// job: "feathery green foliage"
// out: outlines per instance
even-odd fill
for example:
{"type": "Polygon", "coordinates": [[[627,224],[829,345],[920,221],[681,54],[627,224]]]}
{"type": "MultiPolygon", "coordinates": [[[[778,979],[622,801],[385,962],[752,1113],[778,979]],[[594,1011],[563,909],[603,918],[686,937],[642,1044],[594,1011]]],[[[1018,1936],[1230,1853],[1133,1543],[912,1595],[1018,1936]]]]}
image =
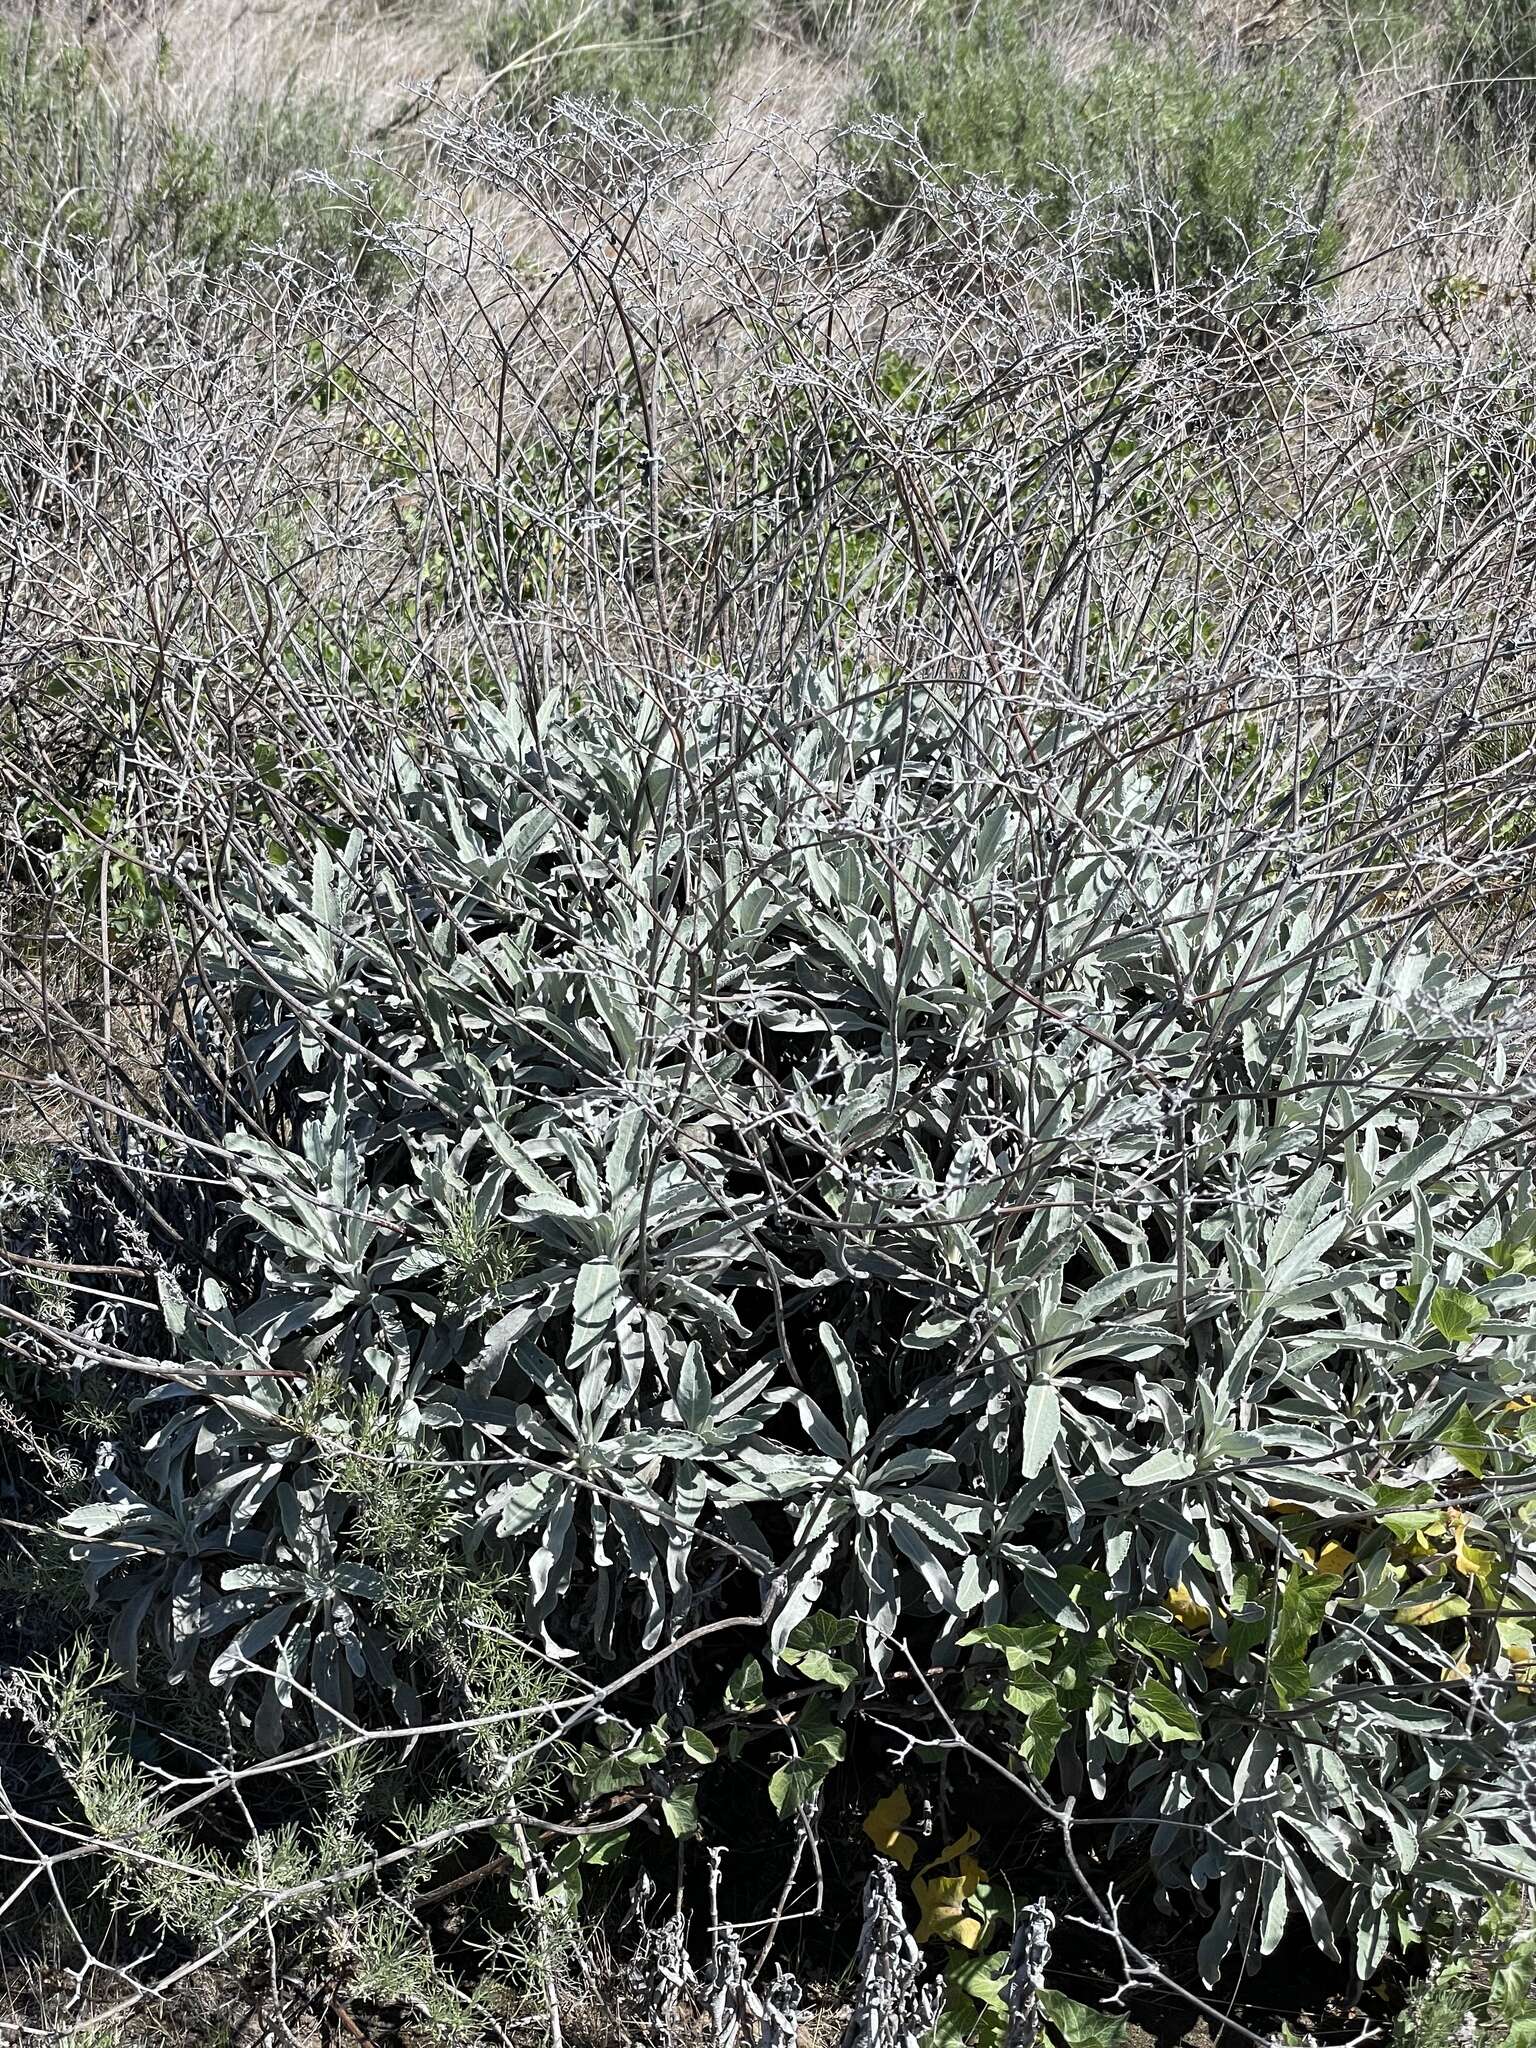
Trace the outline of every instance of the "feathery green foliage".
{"type": "Polygon", "coordinates": [[[1240,282],[1245,293],[1291,293],[1327,274],[1339,247],[1336,196],[1345,158],[1345,101],[1316,63],[1254,56],[1236,65],[1175,43],[1163,51],[1124,41],[1080,78],[1066,71],[1031,10],[990,2],[962,15],[943,3],[924,8],[910,36],[894,38],[877,56],[843,144],[858,182],[850,217],[866,233],[893,227],[920,246],[942,227],[943,187],[981,178],[1031,200],[1041,225],[1057,234],[1102,207],[1105,216],[1091,260],[1099,291],[1218,293],[1240,282]]]}
{"type": "Polygon", "coordinates": [[[752,23],[743,0],[625,0],[574,9],[563,0],[513,0],[490,15],[479,54],[509,112],[519,118],[540,119],[561,98],[584,100],[625,113],[667,115],[673,131],[707,121],[713,96],[747,43],[752,23]]]}
{"type": "Polygon", "coordinates": [[[370,289],[386,286],[395,270],[378,230],[405,211],[399,183],[379,164],[354,162],[355,128],[344,105],[323,94],[286,93],[266,100],[235,100],[215,128],[199,128],[167,112],[147,121],[143,97],[126,108],[87,48],[58,42],[41,22],[25,28],[0,27],[0,218],[10,253],[0,255],[0,272],[26,248],[103,259],[120,279],[149,267],[198,279],[229,272],[260,255],[268,275],[290,268],[341,274],[370,289]]]}

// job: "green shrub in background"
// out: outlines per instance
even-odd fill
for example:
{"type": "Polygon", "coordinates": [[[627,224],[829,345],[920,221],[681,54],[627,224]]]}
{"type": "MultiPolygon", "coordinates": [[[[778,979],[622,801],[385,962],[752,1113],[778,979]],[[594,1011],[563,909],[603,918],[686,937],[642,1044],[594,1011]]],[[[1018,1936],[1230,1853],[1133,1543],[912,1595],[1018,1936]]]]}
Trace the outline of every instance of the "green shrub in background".
{"type": "Polygon", "coordinates": [[[88,49],[55,41],[36,28],[0,30],[0,234],[45,264],[50,248],[79,257],[105,256],[126,277],[149,261],[181,268],[193,276],[223,274],[270,250],[301,268],[343,273],[369,289],[387,284],[395,269],[379,230],[406,210],[402,186],[383,166],[355,161],[356,127],[346,106],[334,96],[290,91],[268,100],[234,98],[215,126],[200,128],[158,113],[152,87],[136,93],[110,89],[88,49]]]}
{"type": "Polygon", "coordinates": [[[1536,1344],[1536,1215],[1523,1153],[1525,1104],[1493,1035],[1501,991],[1406,938],[1383,945],[1326,878],[1309,888],[1268,843],[1208,833],[1205,764],[1106,767],[1098,740],[1040,721],[1021,747],[1007,701],[960,687],[856,692],[823,675],[752,708],[721,681],[681,717],[646,711],[625,687],[521,714],[482,708],[440,762],[398,761],[399,808],[368,835],[245,878],[205,1032],[236,1031],[247,1121],[227,1134],[227,1202],[207,1245],[221,1278],[164,1281],[162,1342],[190,1376],[143,1399],[67,1524],[125,1670],[147,1636],[179,1677],[211,1677],[266,1750],[341,1719],[413,1716],[443,1687],[464,1600],[502,1602],[509,1624],[590,1678],[724,1617],[750,1656],[729,1687],[686,1655],[604,1711],[577,1789],[660,1799],[674,1833],[694,1833],[728,1757],[700,1723],[781,1748],[765,1794],[784,1816],[815,1803],[909,1653],[933,1670],[978,1740],[1110,1816],[1115,1877],[1204,1898],[1204,1969],[1274,1947],[1295,1919],[1362,1971],[1502,1875],[1533,1876],[1530,1791],[1511,1761],[1525,1724],[1536,1344]]]}
{"type": "Polygon", "coordinates": [[[1470,1937],[1448,1946],[1438,1966],[1399,2017],[1392,2034],[1392,2048],[1536,2048],[1536,1933],[1531,1892],[1513,1888],[1493,1898],[1470,1937]]]}
{"type": "Polygon", "coordinates": [[[1318,283],[1335,262],[1341,238],[1334,201],[1343,163],[1343,107],[1336,95],[1304,66],[1272,61],[1226,74],[1191,54],[1155,58],[1129,54],[1096,74],[1080,119],[1094,140],[1125,132],[1123,177],[1131,198],[1124,227],[1105,265],[1110,281],[1136,290],[1177,289],[1209,293],[1242,276],[1264,291],[1293,292],[1318,283]]]}
{"type": "Polygon", "coordinates": [[[1536,13],[1527,0],[1450,0],[1439,44],[1441,69],[1451,121],[1466,145],[1475,148],[1480,145],[1536,162],[1536,13]]]}
{"type": "Polygon", "coordinates": [[[781,18],[789,28],[811,46],[832,50],[847,49],[856,39],[865,40],[873,30],[872,9],[860,0],[788,0],[780,11],[781,18]]]}
{"type": "Polygon", "coordinates": [[[376,165],[363,166],[352,159],[355,136],[339,103],[330,97],[289,95],[238,106],[223,133],[212,135],[173,125],[135,206],[135,231],[202,269],[231,269],[259,250],[274,249],[312,267],[337,268],[365,287],[384,285],[394,270],[378,232],[382,223],[404,214],[404,200],[392,177],[376,165]]]}
{"type": "MultiPolygon", "coordinates": [[[[930,4],[915,20],[908,38],[892,38],[876,55],[862,95],[849,110],[852,121],[888,121],[913,134],[923,158],[945,172],[1015,185],[1039,194],[1045,218],[1053,225],[1063,224],[1072,201],[1062,170],[1077,154],[1076,124],[1057,64],[1035,38],[1027,11],[998,4],[983,7],[965,24],[944,9],[930,4]]],[[[855,132],[844,145],[862,186],[854,218],[870,230],[885,226],[918,201],[921,189],[918,161],[895,142],[876,144],[855,132]]],[[[923,223],[913,219],[910,231],[920,236],[923,223]]]]}
{"type": "Polygon", "coordinates": [[[479,59],[496,82],[508,111],[521,118],[541,119],[554,101],[565,96],[625,112],[666,114],[697,125],[705,119],[714,96],[747,43],[753,20],[745,0],[631,0],[574,8],[565,0],[519,0],[494,12],[483,38],[479,59]]]}
{"type": "Polygon", "coordinates": [[[1241,278],[1249,294],[1294,291],[1326,275],[1338,247],[1337,186],[1344,163],[1344,101],[1309,63],[1261,57],[1233,66],[1176,45],[1160,52],[1126,42],[1082,79],[1069,76],[1046,45],[1030,10],[986,0],[963,20],[945,6],[929,6],[907,40],[894,40],[878,54],[844,146],[860,189],[850,205],[854,226],[868,233],[892,227],[921,245],[942,231],[942,209],[924,161],[949,185],[979,178],[1034,197],[1043,228],[1064,232],[1090,202],[1108,200],[1108,230],[1087,259],[1098,291],[1176,289],[1209,294],[1241,278]],[[881,123],[915,139],[915,151],[897,135],[860,132],[881,123]]]}
{"type": "Polygon", "coordinates": [[[1435,31],[1435,17],[1417,0],[1327,0],[1322,10],[1328,45],[1349,72],[1361,76],[1418,51],[1435,31]]]}

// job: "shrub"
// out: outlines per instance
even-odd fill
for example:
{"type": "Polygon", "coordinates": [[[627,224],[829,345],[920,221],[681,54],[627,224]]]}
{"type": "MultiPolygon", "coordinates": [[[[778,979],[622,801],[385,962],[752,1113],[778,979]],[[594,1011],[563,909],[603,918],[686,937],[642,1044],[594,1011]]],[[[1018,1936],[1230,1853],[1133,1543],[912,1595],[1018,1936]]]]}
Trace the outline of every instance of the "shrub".
{"type": "Polygon", "coordinates": [[[126,275],[152,261],[159,269],[205,277],[230,272],[259,252],[278,252],[300,267],[339,271],[368,288],[387,284],[395,269],[380,228],[403,213],[402,191],[383,167],[353,162],[354,136],[345,106],[325,94],[234,100],[215,129],[195,128],[158,108],[150,91],[110,87],[88,49],[52,41],[36,29],[0,31],[0,211],[14,250],[63,251],[82,257],[104,254],[126,275]]]}
{"type": "Polygon", "coordinates": [[[1532,1902],[1529,1890],[1513,1887],[1491,1901],[1478,1922],[1473,1940],[1448,1945],[1439,1964],[1399,2018],[1392,2036],[1393,2048],[1529,2048],[1536,2035],[1531,1998],[1536,1981],[1536,1928],[1532,1924],[1532,1902]]]}
{"type": "MultiPolygon", "coordinates": [[[[163,1295],[178,1379],[144,1400],[86,1507],[68,1517],[123,1663],[147,1628],[181,1672],[208,1668],[269,1749],[317,1719],[414,1713],[423,1659],[397,1625],[402,1591],[445,1563],[494,1589],[549,1654],[613,1673],[704,1623],[734,1621],[755,1653],[728,1691],[724,1719],[772,1737],[778,1672],[812,1687],[771,1790],[781,1813],[814,1803],[865,1710],[915,1662],[1015,1767],[1116,1817],[1115,1876],[1208,1895],[1203,1967],[1274,1945],[1295,1915],[1326,1948],[1346,1929],[1360,1970],[1501,1872],[1531,1874],[1529,1810],[1498,1775],[1523,1707],[1532,1575],[1524,1532],[1536,1385],[1536,1215],[1522,1158],[1527,1095],[1511,1084],[1496,1033],[1500,986],[1386,930],[1369,888],[1297,881],[1280,839],[1208,833],[1200,749],[1112,764],[1100,736],[1035,721],[960,686],[857,690],[821,675],[752,701],[707,677],[687,706],[644,708],[624,686],[515,711],[480,705],[440,757],[397,759],[398,808],[368,833],[244,879],[202,1028],[210,1048],[231,1029],[244,1113],[228,1132],[229,1205],[208,1249],[220,1278],[163,1295]],[[428,1520],[378,1509],[414,1472],[428,1482],[428,1520]]],[[[660,1773],[668,1744],[614,1708],[582,1766],[587,1790],[665,1789],[677,1833],[697,1826],[696,1795],[660,1773]]],[[[686,1719],[708,1677],[680,1651],[664,1696],[686,1719]]]]}
{"type": "Polygon", "coordinates": [[[1441,35],[1440,58],[1450,118],[1466,144],[1488,143],[1536,162],[1536,18],[1524,0],[1451,0],[1441,35]]]}
{"type": "Polygon", "coordinates": [[[935,172],[945,181],[983,180],[1032,196],[1043,228],[1062,232],[1095,200],[1108,202],[1109,229],[1097,263],[1100,291],[1181,289],[1206,295],[1240,283],[1247,294],[1295,291],[1325,275],[1337,251],[1336,187],[1342,164],[1343,111],[1338,94],[1305,63],[1259,58],[1233,70],[1177,45],[1158,53],[1126,43],[1081,81],[1068,77],[1025,10],[986,4],[964,21],[944,8],[929,8],[910,43],[893,43],[877,59],[845,145],[860,188],[851,206],[854,224],[868,233],[895,224],[920,243],[934,231],[935,172]]]}
{"type": "MultiPolygon", "coordinates": [[[[434,1858],[402,1851],[400,1845],[483,1828],[483,1797],[433,1790],[431,1779],[346,1749],[293,1771],[290,1818],[258,1829],[251,1813],[273,1804],[268,1787],[248,1781],[240,1799],[248,1831],[235,1849],[227,1831],[199,1826],[198,1803],[168,1793],[155,1731],[142,1728],[127,1741],[110,1674],[79,1647],[26,1674],[8,1673],[0,1693],[0,1710],[26,1720],[79,1806],[83,1840],[96,1847],[101,1867],[96,1899],[137,1928],[168,1934],[196,1954],[213,1938],[227,1967],[259,1969],[280,1953],[288,1967],[309,1972],[346,1971],[351,1997],[413,2010],[427,2022],[432,2048],[472,2048],[495,2032],[495,2015],[528,2003],[527,1948],[506,1940],[468,1989],[441,1962],[412,1909],[434,1858]]],[[[50,2038],[122,2041],[121,2031],[85,2032],[60,2013],[50,2038]]],[[[527,1773],[502,1781],[500,1796],[529,1796],[527,1773]]],[[[170,1765],[186,1754],[185,1733],[163,1750],[170,1765]]],[[[131,1995],[114,2000],[118,2016],[138,2002],[131,1995]]],[[[204,1741],[218,1742],[217,1726],[200,1732],[204,1741]]]]}
{"type": "Polygon", "coordinates": [[[584,100],[619,111],[671,115],[696,126],[707,114],[711,100],[746,44],[752,19],[742,0],[627,0],[575,12],[561,0],[518,0],[493,14],[484,37],[480,60],[496,81],[509,111],[522,118],[540,118],[560,97],[584,100]]]}

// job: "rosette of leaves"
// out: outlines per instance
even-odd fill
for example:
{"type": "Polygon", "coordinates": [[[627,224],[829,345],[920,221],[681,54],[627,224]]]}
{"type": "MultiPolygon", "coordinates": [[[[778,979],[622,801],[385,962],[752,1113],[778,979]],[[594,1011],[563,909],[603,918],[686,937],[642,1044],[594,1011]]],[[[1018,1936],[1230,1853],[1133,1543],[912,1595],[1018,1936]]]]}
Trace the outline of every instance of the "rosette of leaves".
{"type": "MultiPolygon", "coordinates": [[[[1207,832],[1199,752],[1115,761],[1095,733],[1042,721],[1021,750],[1011,706],[958,685],[860,692],[812,675],[746,715],[726,689],[665,715],[626,694],[475,712],[442,752],[395,763],[396,800],[373,832],[241,878],[206,1014],[232,1040],[228,1199],[212,1246],[227,1282],[166,1298],[167,1345],[190,1371],[146,1402],[105,1497],[70,1522],[124,1655],[142,1625],[196,1645],[273,1742],[312,1715],[405,1712],[424,1675],[389,1637],[400,1555],[382,1557],[367,1497],[405,1469],[434,1476],[433,1555],[510,1588],[508,1614],[551,1654],[611,1673],[709,1619],[761,1617],[757,1677],[813,1675],[816,1719],[775,1780],[781,1812],[819,1796],[864,1701],[913,1655],[954,1674],[950,1697],[1026,1769],[1124,1817],[1114,1854],[1211,1903],[1204,1966],[1271,1948],[1298,1914],[1325,1948],[1347,1927],[1360,1968],[1501,1873],[1532,1875],[1528,1822],[1495,1765],[1524,1701],[1536,1222],[1524,1166],[1525,1106],[1495,1029],[1503,992],[1371,911],[1368,879],[1307,864],[1262,825],[1207,832]]],[[[762,1682],[734,1695],[743,1724],[760,1711],[762,1682]]]]}

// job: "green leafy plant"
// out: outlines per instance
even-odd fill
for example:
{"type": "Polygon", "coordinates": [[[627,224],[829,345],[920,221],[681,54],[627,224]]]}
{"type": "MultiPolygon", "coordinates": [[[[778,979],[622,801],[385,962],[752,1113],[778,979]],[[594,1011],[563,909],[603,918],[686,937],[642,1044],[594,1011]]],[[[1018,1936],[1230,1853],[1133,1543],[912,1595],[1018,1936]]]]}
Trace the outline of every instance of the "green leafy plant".
{"type": "Polygon", "coordinates": [[[1453,2043],[1468,2044],[1468,2048],[1530,2048],[1536,2034],[1531,2011],[1536,2001],[1536,1936],[1528,1893],[1512,1888],[1492,1900],[1471,1930],[1462,1930],[1396,2024],[1393,2035],[1394,2048],[1452,2048],[1453,2043]]]}

